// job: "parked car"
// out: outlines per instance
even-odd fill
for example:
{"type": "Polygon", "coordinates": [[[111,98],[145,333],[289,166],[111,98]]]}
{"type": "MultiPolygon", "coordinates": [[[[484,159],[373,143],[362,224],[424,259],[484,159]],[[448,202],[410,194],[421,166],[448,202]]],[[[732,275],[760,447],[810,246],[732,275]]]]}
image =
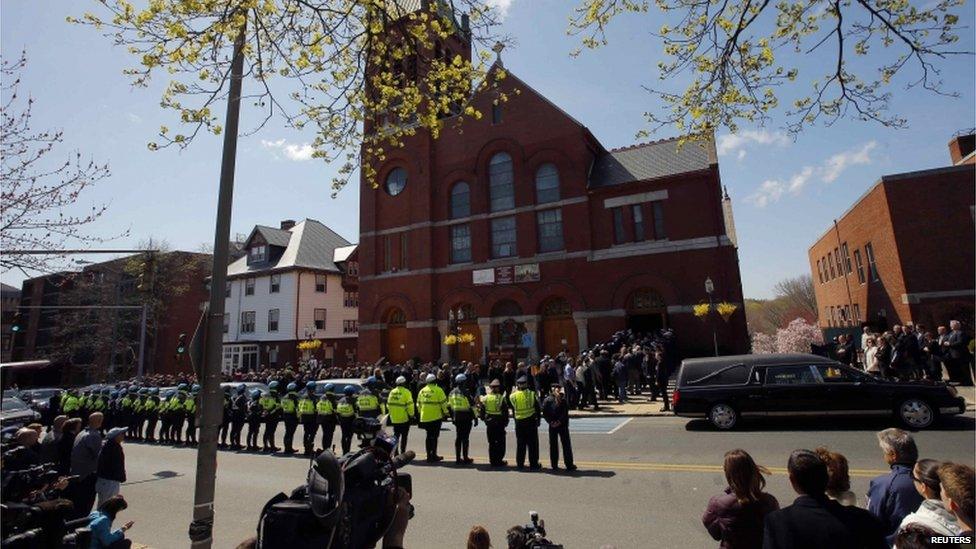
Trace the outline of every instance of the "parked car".
{"type": "Polygon", "coordinates": [[[50,404],[50,398],[61,394],[64,389],[56,388],[36,388],[23,391],[23,395],[27,400],[29,405],[35,410],[43,414],[47,411],[50,404]]]}
{"type": "Polygon", "coordinates": [[[761,354],[689,359],[683,361],[678,372],[676,388],[673,395],[674,412],[677,416],[706,418],[718,429],[727,430],[736,426],[740,418],[783,416],[893,416],[911,429],[924,429],[930,426],[941,416],[965,413],[965,402],[952,387],[940,382],[894,382],[883,380],[827,358],[808,354],[761,354]]]}
{"type": "Polygon", "coordinates": [[[3,398],[0,401],[0,426],[5,427],[22,426],[39,420],[42,415],[31,409],[28,405],[18,398],[3,398]]]}
{"type": "Polygon", "coordinates": [[[329,379],[316,381],[315,391],[316,395],[321,395],[325,393],[325,386],[330,383],[334,385],[334,392],[338,395],[342,395],[345,387],[350,386],[354,387],[356,393],[359,393],[362,389],[365,380],[354,378],[341,378],[339,379],[329,379]]]}
{"type": "Polygon", "coordinates": [[[225,382],[221,383],[221,391],[223,391],[225,387],[230,387],[233,394],[239,385],[243,384],[246,388],[245,393],[249,395],[251,390],[256,389],[260,390],[262,395],[266,395],[270,393],[270,390],[267,384],[258,382],[225,382]]]}

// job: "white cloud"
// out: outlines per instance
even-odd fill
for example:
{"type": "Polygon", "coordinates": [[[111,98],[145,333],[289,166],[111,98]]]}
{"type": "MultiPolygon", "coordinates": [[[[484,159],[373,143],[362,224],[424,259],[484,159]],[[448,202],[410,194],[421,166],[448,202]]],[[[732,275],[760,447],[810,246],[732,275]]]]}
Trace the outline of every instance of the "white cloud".
{"type": "Polygon", "coordinates": [[[308,143],[303,143],[299,144],[289,143],[283,138],[273,141],[261,140],[261,145],[265,148],[274,151],[281,151],[287,159],[294,161],[306,161],[311,159],[315,149],[308,143]]]}
{"type": "Polygon", "coordinates": [[[789,144],[790,140],[787,135],[781,132],[769,132],[764,129],[759,130],[748,130],[735,134],[726,134],[718,136],[717,143],[717,151],[719,155],[723,155],[737,153],[740,160],[744,157],[744,150],[747,146],[752,144],[784,146],[789,144]]]}
{"type": "MultiPolygon", "coordinates": [[[[840,153],[832,155],[817,166],[805,166],[785,181],[774,179],[764,181],[754,193],[746,197],[745,201],[761,208],[778,201],[787,193],[794,195],[801,194],[813,177],[818,176],[823,183],[832,183],[846,170],[852,166],[869,164],[873,161],[870,154],[877,146],[876,141],[870,141],[860,146],[840,153]]],[[[742,155],[740,150],[739,159],[742,155]]]]}
{"type": "Polygon", "coordinates": [[[496,10],[499,16],[503,18],[507,16],[508,12],[513,0],[487,0],[488,5],[496,10]]]}
{"type": "Polygon", "coordinates": [[[740,162],[742,160],[746,157],[747,153],[745,149],[740,149],[737,154],[737,158],[740,162]]]}
{"type": "Polygon", "coordinates": [[[878,145],[873,140],[866,143],[856,150],[852,149],[841,153],[835,154],[825,161],[821,169],[821,178],[824,182],[829,183],[835,181],[849,166],[858,165],[870,164],[872,160],[869,153],[878,145]]]}
{"type": "Polygon", "coordinates": [[[133,113],[129,112],[126,113],[126,118],[131,122],[135,124],[138,124],[142,122],[142,118],[137,115],[133,113]]]}

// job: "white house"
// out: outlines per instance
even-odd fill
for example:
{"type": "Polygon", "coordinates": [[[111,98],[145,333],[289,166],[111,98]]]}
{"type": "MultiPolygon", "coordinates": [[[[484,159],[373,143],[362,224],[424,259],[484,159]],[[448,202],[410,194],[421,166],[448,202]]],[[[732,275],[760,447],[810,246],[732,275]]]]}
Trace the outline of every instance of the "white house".
{"type": "Polygon", "coordinates": [[[302,355],[297,346],[303,340],[321,340],[321,347],[312,353],[321,363],[342,365],[354,362],[358,328],[358,267],[349,258],[356,247],[317,220],[307,219],[297,224],[291,220],[282,221],[279,228],[257,225],[242,246],[247,254],[229,265],[224,323],[223,371],[254,370],[259,366],[280,367],[288,363],[295,364],[302,355]]]}

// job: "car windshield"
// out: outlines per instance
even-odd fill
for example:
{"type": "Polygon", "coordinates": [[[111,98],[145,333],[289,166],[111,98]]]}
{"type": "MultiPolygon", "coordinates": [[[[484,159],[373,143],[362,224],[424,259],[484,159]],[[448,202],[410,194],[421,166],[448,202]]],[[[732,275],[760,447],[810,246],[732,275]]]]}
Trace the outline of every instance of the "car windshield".
{"type": "Polygon", "coordinates": [[[19,400],[14,398],[3,398],[0,407],[5,411],[16,411],[25,410],[28,408],[26,404],[19,400]]]}
{"type": "Polygon", "coordinates": [[[29,391],[30,398],[37,400],[44,399],[48,399],[53,396],[59,393],[61,391],[58,389],[38,389],[29,391]]]}

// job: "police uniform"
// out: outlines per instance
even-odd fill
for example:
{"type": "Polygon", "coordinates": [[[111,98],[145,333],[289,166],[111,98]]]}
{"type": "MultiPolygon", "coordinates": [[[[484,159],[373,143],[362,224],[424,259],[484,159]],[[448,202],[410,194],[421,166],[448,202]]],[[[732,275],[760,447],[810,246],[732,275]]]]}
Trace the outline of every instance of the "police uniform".
{"type": "Polygon", "coordinates": [[[254,389],[257,394],[252,393],[252,397],[247,404],[247,416],[246,421],[248,428],[246,439],[246,449],[250,451],[254,451],[258,450],[258,436],[263,417],[264,409],[260,395],[260,390],[254,389]]]}
{"type": "Polygon", "coordinates": [[[535,392],[527,388],[527,378],[521,377],[518,382],[525,388],[518,388],[509,395],[509,400],[512,406],[515,423],[516,440],[517,444],[516,461],[517,467],[523,468],[525,463],[526,451],[528,451],[530,469],[537,469],[541,468],[539,461],[538,427],[541,421],[538,397],[535,392]]]}
{"type": "Polygon", "coordinates": [[[357,396],[356,401],[356,408],[360,417],[373,418],[377,418],[380,414],[380,406],[379,399],[368,388],[364,388],[357,396]]]}
{"type": "Polygon", "coordinates": [[[448,415],[447,399],[442,388],[428,377],[428,382],[418,393],[417,403],[420,425],[427,433],[425,442],[426,458],[428,462],[440,462],[443,458],[437,454],[437,446],[442,420],[448,415]]]}
{"type": "Polygon", "coordinates": [[[495,467],[506,466],[504,459],[506,451],[506,435],[505,430],[509,420],[508,404],[504,395],[501,391],[501,383],[496,379],[491,385],[492,389],[499,392],[491,392],[481,397],[481,407],[482,417],[486,425],[487,438],[490,464],[495,467]]]}
{"type": "Polygon", "coordinates": [[[455,444],[456,464],[468,464],[474,462],[469,457],[469,438],[472,427],[476,420],[475,411],[471,400],[459,385],[453,389],[448,397],[448,404],[456,432],[455,444]]]}
{"type": "Polygon", "coordinates": [[[289,389],[287,393],[281,398],[280,405],[285,428],[284,437],[284,449],[285,453],[295,453],[293,446],[293,441],[298,421],[297,413],[298,395],[294,390],[289,389]]]}
{"type": "Polygon", "coordinates": [[[227,437],[228,435],[232,412],[232,400],[230,397],[229,390],[225,390],[223,393],[223,405],[222,416],[219,431],[219,447],[226,447],[227,437]]]}
{"type": "Polygon", "coordinates": [[[297,412],[298,418],[303,427],[303,440],[304,454],[311,455],[314,448],[314,439],[318,426],[316,422],[316,400],[313,393],[313,389],[306,389],[303,393],[298,403],[297,412]]]}
{"type": "Polygon", "coordinates": [[[341,433],[341,446],[343,454],[350,452],[353,433],[353,425],[356,415],[353,395],[346,395],[338,400],[336,407],[336,413],[341,433]]]}
{"type": "Polygon", "coordinates": [[[333,401],[334,395],[328,392],[319,398],[316,404],[316,420],[322,432],[322,449],[326,450],[331,449],[336,425],[336,420],[335,407],[333,401]]]}
{"type": "Polygon", "coordinates": [[[264,451],[269,452],[277,451],[278,449],[275,444],[275,435],[281,414],[281,406],[275,390],[273,390],[268,394],[260,397],[259,402],[265,427],[262,442],[262,447],[264,451]]]}
{"type": "Polygon", "coordinates": [[[144,414],[146,418],[145,439],[148,442],[155,442],[156,438],[155,433],[158,420],[159,406],[159,399],[154,390],[147,398],[143,405],[144,414]]]}
{"type": "Polygon", "coordinates": [[[230,435],[231,443],[230,448],[236,450],[242,449],[241,440],[241,434],[247,414],[248,401],[244,388],[238,388],[237,393],[232,399],[231,416],[231,430],[230,435]]]}
{"type": "Polygon", "coordinates": [[[411,392],[403,383],[397,385],[389,394],[387,400],[387,407],[389,415],[389,420],[393,427],[393,432],[397,436],[399,443],[399,450],[401,453],[406,451],[408,436],[411,422],[415,419],[415,415],[414,401],[411,392]]]}

